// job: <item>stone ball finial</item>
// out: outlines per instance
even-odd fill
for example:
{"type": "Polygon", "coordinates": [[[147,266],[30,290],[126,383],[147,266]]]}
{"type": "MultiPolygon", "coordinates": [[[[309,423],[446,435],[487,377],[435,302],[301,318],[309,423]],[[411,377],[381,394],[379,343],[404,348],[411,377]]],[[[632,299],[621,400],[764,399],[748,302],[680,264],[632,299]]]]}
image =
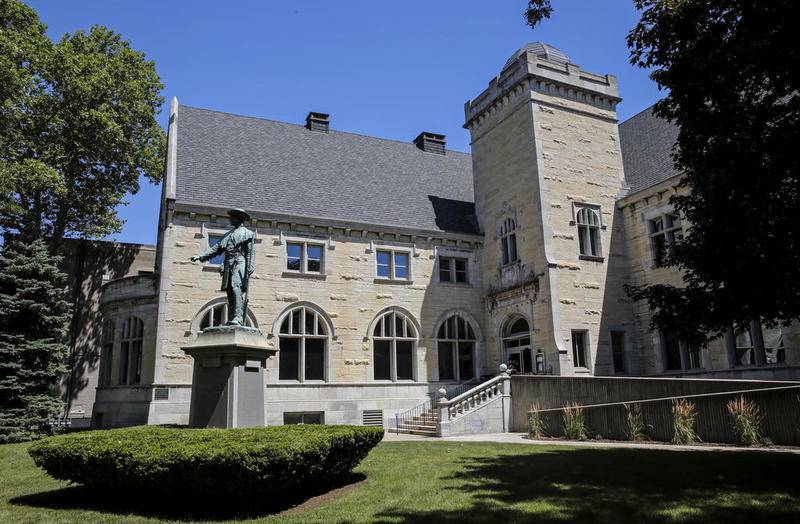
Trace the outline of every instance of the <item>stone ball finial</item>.
{"type": "Polygon", "coordinates": [[[443,397],[444,396],[446,395],[446,390],[445,388],[441,388],[438,390],[438,394],[443,397]]]}
{"type": "Polygon", "coordinates": [[[507,371],[508,367],[505,363],[501,364],[500,364],[499,368],[501,373],[505,373],[507,371]]]}

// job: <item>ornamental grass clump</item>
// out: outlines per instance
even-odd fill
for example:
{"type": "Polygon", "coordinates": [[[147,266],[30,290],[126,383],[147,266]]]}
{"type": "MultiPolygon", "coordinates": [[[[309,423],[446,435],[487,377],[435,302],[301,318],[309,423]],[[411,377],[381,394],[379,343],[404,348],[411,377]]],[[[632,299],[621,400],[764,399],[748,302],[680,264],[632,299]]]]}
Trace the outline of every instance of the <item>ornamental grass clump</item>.
{"type": "Polygon", "coordinates": [[[646,439],[645,429],[646,429],[640,404],[629,404],[625,403],[623,405],[626,411],[626,430],[625,432],[628,439],[634,442],[639,442],[646,439]]]}
{"type": "Polygon", "coordinates": [[[756,446],[764,443],[761,430],[762,417],[757,404],[753,401],[749,401],[742,396],[731,400],[727,404],[727,409],[731,419],[733,429],[739,444],[749,446],[756,446]]]}
{"type": "Polygon", "coordinates": [[[531,409],[529,413],[529,437],[532,439],[539,439],[546,436],[547,424],[545,420],[543,419],[538,402],[534,402],[531,406],[531,409]]]}
{"type": "Polygon", "coordinates": [[[574,440],[587,440],[587,429],[584,416],[583,407],[578,403],[573,403],[564,407],[563,412],[563,424],[564,434],[567,439],[574,440]]]}
{"type": "Polygon", "coordinates": [[[347,476],[383,438],[382,428],[354,426],[312,425],[292,425],[241,429],[195,429],[148,426],[74,433],[47,438],[33,444],[28,450],[36,465],[42,468],[54,478],[112,492],[116,491],[158,496],[174,496],[180,500],[262,500],[266,497],[276,500],[303,490],[331,484],[347,476]]]}
{"type": "Polygon", "coordinates": [[[677,444],[691,444],[699,440],[695,430],[695,422],[697,413],[695,404],[685,399],[678,399],[672,401],[673,427],[674,432],[673,435],[672,443],[677,444]]]}

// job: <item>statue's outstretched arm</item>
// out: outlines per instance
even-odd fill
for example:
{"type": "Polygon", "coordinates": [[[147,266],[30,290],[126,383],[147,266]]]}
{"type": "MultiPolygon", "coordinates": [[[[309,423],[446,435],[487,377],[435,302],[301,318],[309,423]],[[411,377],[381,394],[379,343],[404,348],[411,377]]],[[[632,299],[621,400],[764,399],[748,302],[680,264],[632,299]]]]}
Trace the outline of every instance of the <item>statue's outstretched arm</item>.
{"type": "Polygon", "coordinates": [[[219,242],[214,245],[209,247],[209,248],[199,255],[191,257],[191,261],[199,261],[204,262],[222,253],[223,249],[222,242],[219,242]]]}

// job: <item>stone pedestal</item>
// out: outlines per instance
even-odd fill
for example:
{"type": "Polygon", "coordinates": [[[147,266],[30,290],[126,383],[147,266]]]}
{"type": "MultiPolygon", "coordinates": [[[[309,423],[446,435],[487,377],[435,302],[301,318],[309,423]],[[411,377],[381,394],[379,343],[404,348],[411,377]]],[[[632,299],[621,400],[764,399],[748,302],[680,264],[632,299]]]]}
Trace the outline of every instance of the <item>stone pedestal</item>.
{"type": "Polygon", "coordinates": [[[190,427],[234,428],[239,427],[265,426],[265,371],[266,359],[276,353],[275,349],[268,347],[266,337],[257,329],[239,326],[220,326],[207,329],[200,333],[195,341],[182,349],[194,359],[189,422],[190,427]]]}

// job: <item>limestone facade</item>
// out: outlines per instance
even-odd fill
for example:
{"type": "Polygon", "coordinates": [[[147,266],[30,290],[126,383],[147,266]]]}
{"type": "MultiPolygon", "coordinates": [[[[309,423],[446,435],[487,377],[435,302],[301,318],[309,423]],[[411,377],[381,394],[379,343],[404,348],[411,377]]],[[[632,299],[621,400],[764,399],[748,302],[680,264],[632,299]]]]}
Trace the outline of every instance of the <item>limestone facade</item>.
{"type": "MultiPolygon", "coordinates": [[[[776,366],[741,366],[733,334],[695,355],[683,347],[668,362],[661,334],[650,331],[647,306],[630,302],[623,285],[653,282],[680,283],[680,273],[654,266],[650,221],[665,213],[678,179],[664,180],[632,193],[626,181],[616,110],[620,98],[615,77],[586,72],[557,53],[542,53],[540,44],[517,52],[483,92],[465,104],[465,126],[471,137],[471,204],[464,196],[421,195],[436,210],[435,225],[408,226],[415,214],[429,211],[426,207],[383,221],[361,219],[377,203],[364,201],[355,218],[343,219],[335,198],[350,198],[330,189],[330,215],[252,207],[250,227],[256,234],[256,267],[249,294],[248,322],[261,331],[278,353],[267,361],[265,397],[266,424],[313,422],[362,424],[379,420],[389,426],[395,413],[436,397],[436,390],[495,375],[500,363],[512,363],[520,372],[563,375],[663,375],[688,374],[756,378],[798,378],[798,328],[784,328],[785,360],[776,366]],[[389,279],[381,272],[379,254],[399,255],[407,276],[389,279]],[[453,316],[466,340],[442,343],[442,328],[453,316]],[[448,282],[441,275],[458,259],[462,273],[448,282]],[[290,247],[303,250],[302,264],[292,266],[290,247]],[[308,256],[318,261],[314,271],[303,271],[308,256]],[[388,348],[389,365],[378,354],[377,347],[388,348]],[[398,355],[411,348],[408,369],[398,355]],[[460,212],[459,231],[447,215],[460,212]],[[478,226],[470,233],[462,225],[475,220],[478,226]],[[389,333],[386,329],[403,330],[402,338],[389,333]],[[442,365],[455,368],[443,374],[442,365]]],[[[202,328],[224,321],[224,292],[219,290],[218,266],[189,261],[227,230],[226,205],[211,200],[212,186],[189,191],[176,179],[203,172],[204,163],[178,155],[180,108],[173,102],[154,273],[115,281],[105,285],[99,309],[116,330],[95,401],[95,425],[188,424],[193,361],[180,349],[192,342],[202,328]],[[141,323],[141,360],[123,352],[125,322],[135,316],[141,323]]],[[[371,150],[366,138],[345,137],[351,151],[330,145],[326,120],[307,130],[276,123],[279,135],[256,145],[242,142],[240,147],[255,158],[266,148],[281,148],[283,133],[292,144],[310,140],[335,152],[328,162],[337,163],[340,155],[371,150]]],[[[438,148],[409,157],[410,169],[446,169],[443,136],[423,133],[438,148]]],[[[227,115],[199,115],[194,109],[198,135],[210,136],[213,121],[234,128],[227,115]]],[[[220,170],[236,166],[239,153],[219,145],[220,170]]],[[[368,162],[388,167],[401,146],[395,144],[368,162]]],[[[339,176],[350,181],[351,169],[346,165],[339,176]]],[[[273,172],[282,168],[264,156],[273,172]]],[[[408,182],[406,191],[425,191],[408,182]]],[[[352,179],[351,183],[370,184],[371,180],[352,179]]],[[[334,186],[341,180],[324,180],[334,186]]]]}

